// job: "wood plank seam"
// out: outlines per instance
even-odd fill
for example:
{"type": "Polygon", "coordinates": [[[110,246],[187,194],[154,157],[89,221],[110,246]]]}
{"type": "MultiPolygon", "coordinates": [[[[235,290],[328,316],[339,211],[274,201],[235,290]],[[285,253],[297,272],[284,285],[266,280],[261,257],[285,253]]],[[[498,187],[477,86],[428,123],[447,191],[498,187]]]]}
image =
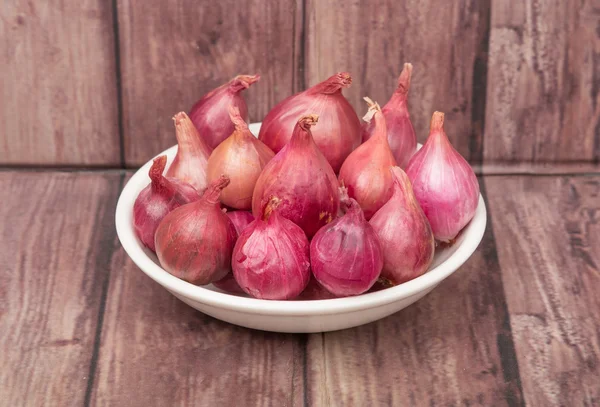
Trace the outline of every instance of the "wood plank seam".
{"type": "Polygon", "coordinates": [[[123,110],[123,101],[122,78],[121,66],[120,47],[120,34],[119,27],[118,4],[118,0],[112,0],[111,4],[113,16],[113,31],[115,59],[116,91],[117,105],[118,113],[117,117],[119,136],[119,155],[121,168],[125,169],[125,146],[124,133],[123,110]]]}
{"type": "Polygon", "coordinates": [[[483,21],[483,33],[481,33],[477,51],[473,65],[472,94],[472,100],[471,113],[472,125],[471,134],[469,140],[469,163],[483,164],[483,152],[485,140],[485,126],[487,83],[488,72],[489,46],[491,26],[491,0],[479,1],[480,15],[483,21]]]}
{"type": "Polygon", "coordinates": [[[293,93],[297,93],[306,90],[306,80],[305,71],[306,59],[305,55],[306,41],[306,0],[297,0],[294,9],[293,26],[294,38],[298,38],[293,43],[293,57],[296,59],[292,65],[292,79],[293,93]],[[299,11],[300,16],[296,16],[299,11]],[[295,50],[297,46],[299,50],[295,50]]]}
{"type": "Polygon", "coordinates": [[[101,174],[124,173],[127,171],[122,168],[110,166],[111,167],[104,167],[70,166],[20,166],[0,166],[0,172],[20,172],[27,173],[25,172],[44,173],[92,173],[101,174]]]}
{"type": "MultiPolygon", "coordinates": [[[[506,292],[502,278],[499,279],[499,285],[501,292],[497,294],[503,299],[499,303],[504,318],[502,318],[502,331],[497,333],[497,346],[500,357],[504,379],[506,383],[513,382],[516,387],[517,394],[508,394],[512,389],[507,390],[506,401],[512,401],[511,405],[525,405],[525,399],[523,391],[518,362],[510,320],[510,316],[506,299],[506,292]]],[[[487,216],[487,226],[488,232],[491,237],[493,250],[486,254],[486,257],[493,256],[495,261],[499,264],[496,242],[492,220],[493,216],[491,212],[486,187],[485,178],[480,178],[481,193],[486,203],[488,209],[487,216]]]]}
{"type": "Polygon", "coordinates": [[[308,343],[308,335],[303,333],[301,340],[301,344],[303,367],[303,383],[302,387],[303,391],[303,396],[302,398],[304,407],[309,407],[308,388],[308,360],[307,355],[308,351],[307,347],[308,343]]]}
{"type": "Polygon", "coordinates": [[[306,15],[307,11],[307,0],[301,0],[301,11],[302,15],[301,22],[302,23],[301,30],[302,30],[299,36],[300,40],[300,44],[299,59],[301,71],[299,77],[300,82],[299,85],[300,89],[296,89],[296,92],[304,91],[307,87],[307,71],[306,42],[307,41],[306,34],[308,29],[306,15]]]}
{"type": "MultiPolygon", "coordinates": [[[[99,262],[110,265],[112,259],[117,249],[114,243],[115,232],[114,229],[114,210],[117,204],[118,194],[114,200],[114,206],[111,211],[106,211],[101,215],[102,217],[97,224],[101,225],[103,235],[101,241],[106,252],[104,256],[101,255],[97,257],[95,272],[99,269],[103,269],[107,270],[106,275],[102,277],[102,287],[95,334],[94,341],[90,363],[84,401],[84,406],[88,407],[90,405],[99,355],[99,351],[102,334],[102,330],[110,277],[110,272],[109,267],[98,267],[99,262]]],[[[125,175],[124,173],[119,176],[118,193],[122,191],[124,184],[125,175]]]]}

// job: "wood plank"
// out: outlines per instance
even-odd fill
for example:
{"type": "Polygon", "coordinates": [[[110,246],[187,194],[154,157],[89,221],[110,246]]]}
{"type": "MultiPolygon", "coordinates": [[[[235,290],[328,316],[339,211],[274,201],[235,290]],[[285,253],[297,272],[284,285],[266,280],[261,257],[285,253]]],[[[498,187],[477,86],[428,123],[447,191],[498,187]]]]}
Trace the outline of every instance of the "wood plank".
{"type": "Polygon", "coordinates": [[[600,163],[583,162],[563,163],[538,163],[524,162],[518,163],[514,163],[474,165],[473,168],[476,174],[481,175],[554,175],[589,174],[600,174],[600,163]]]}
{"type": "Polygon", "coordinates": [[[354,329],[324,334],[320,337],[310,336],[307,349],[309,376],[308,390],[309,405],[446,406],[499,406],[504,405],[515,406],[524,405],[506,306],[504,300],[504,293],[492,230],[489,226],[480,247],[463,267],[443,282],[427,296],[408,308],[383,320],[354,329]]]}
{"type": "Polygon", "coordinates": [[[492,6],[487,104],[484,157],[486,163],[501,161],[550,162],[573,161],[597,161],[600,156],[600,60],[600,8],[597,2],[589,0],[552,0],[542,3],[529,0],[514,3],[494,0],[492,6]]]}
{"type": "Polygon", "coordinates": [[[594,406],[600,404],[600,324],[597,313],[600,308],[600,299],[596,293],[600,284],[600,176],[577,177],[496,177],[487,179],[494,230],[498,244],[498,251],[521,375],[527,406],[594,406]]]}
{"type": "Polygon", "coordinates": [[[300,406],[304,404],[303,381],[306,335],[281,334],[257,331],[235,326],[209,317],[184,304],[140,271],[120,248],[113,262],[95,383],[91,404],[98,406],[124,405],[131,406],[167,405],[188,406],[300,406]]]}
{"type": "Polygon", "coordinates": [[[0,172],[0,189],[5,193],[0,210],[0,218],[5,220],[0,237],[0,348],[0,404],[7,406],[80,406],[84,403],[95,339],[97,320],[114,241],[114,212],[120,179],[120,174],[111,174],[0,172]]]}
{"type": "Polygon", "coordinates": [[[255,0],[242,4],[234,0],[215,2],[191,0],[149,1],[142,7],[130,0],[119,0],[118,8],[121,40],[121,60],[123,76],[123,101],[126,162],[128,166],[135,166],[146,161],[159,152],[175,143],[174,130],[171,118],[178,111],[189,111],[194,102],[207,92],[241,73],[249,74],[260,73],[262,80],[244,93],[248,102],[250,121],[260,121],[272,106],[295,91],[300,62],[301,0],[270,2],[255,0]]]}
{"type": "Polygon", "coordinates": [[[362,97],[367,95],[383,105],[389,98],[397,85],[397,80],[404,62],[411,62],[414,66],[409,103],[409,109],[418,140],[423,143],[429,132],[429,124],[433,111],[438,110],[446,112],[446,130],[454,145],[466,158],[474,162],[480,161],[484,109],[490,0],[476,1],[459,0],[442,4],[434,0],[415,1],[373,0],[366,5],[360,2],[307,0],[306,12],[307,30],[306,38],[307,82],[312,85],[341,70],[350,72],[354,79],[352,87],[344,92],[361,117],[366,108],[362,97]]]}
{"type": "Polygon", "coordinates": [[[120,164],[120,156],[112,8],[110,2],[99,0],[86,0],[53,4],[39,1],[11,0],[0,5],[0,119],[0,164],[19,165],[54,165],[116,166],[120,164]]]}

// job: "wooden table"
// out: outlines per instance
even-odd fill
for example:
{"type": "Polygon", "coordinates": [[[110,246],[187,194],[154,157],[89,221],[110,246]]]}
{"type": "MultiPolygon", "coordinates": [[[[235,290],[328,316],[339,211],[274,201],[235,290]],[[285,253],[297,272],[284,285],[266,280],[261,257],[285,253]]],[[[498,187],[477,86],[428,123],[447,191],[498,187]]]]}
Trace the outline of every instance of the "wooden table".
{"type": "Polygon", "coordinates": [[[127,175],[120,171],[66,172],[0,171],[2,235],[0,257],[0,406],[180,406],[475,406],[527,405],[532,406],[599,406],[600,396],[600,175],[556,176],[486,176],[481,181],[491,220],[480,248],[463,267],[417,304],[381,321],[353,329],[323,334],[297,335],[255,331],[223,323],[187,307],[139,271],[120,247],[113,224],[116,199],[127,175]]]}

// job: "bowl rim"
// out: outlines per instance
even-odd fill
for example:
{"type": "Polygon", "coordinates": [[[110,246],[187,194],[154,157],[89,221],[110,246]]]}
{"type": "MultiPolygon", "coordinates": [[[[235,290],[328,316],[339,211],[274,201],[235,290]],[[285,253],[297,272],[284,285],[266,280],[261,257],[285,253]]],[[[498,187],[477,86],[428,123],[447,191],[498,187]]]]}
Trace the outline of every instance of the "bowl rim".
{"type": "MultiPolygon", "coordinates": [[[[285,316],[316,316],[350,312],[365,309],[377,308],[418,294],[438,284],[465,263],[478,247],[483,237],[487,222],[487,212],[484,200],[480,194],[475,216],[462,232],[464,239],[454,252],[443,262],[419,277],[397,286],[374,292],[351,297],[317,300],[266,300],[237,296],[210,290],[201,286],[197,286],[175,277],[156,264],[144,251],[143,246],[135,234],[132,220],[133,216],[133,206],[141,183],[146,184],[148,171],[152,163],[152,158],[137,170],[124,187],[117,202],[115,220],[117,235],[126,253],[144,273],[168,290],[190,299],[213,307],[246,313],[285,316]]],[[[177,148],[176,144],[155,156],[166,155],[171,159],[177,148]]],[[[249,126],[254,130],[259,129],[260,123],[253,123],[249,126]]]]}

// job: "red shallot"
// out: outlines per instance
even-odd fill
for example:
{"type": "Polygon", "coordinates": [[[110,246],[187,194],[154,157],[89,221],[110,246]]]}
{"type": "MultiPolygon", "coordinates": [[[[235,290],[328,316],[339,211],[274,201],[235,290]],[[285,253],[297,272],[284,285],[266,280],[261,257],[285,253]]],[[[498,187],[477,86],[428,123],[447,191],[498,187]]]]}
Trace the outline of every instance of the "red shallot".
{"type": "Polygon", "coordinates": [[[309,243],[302,229],[292,222],[280,215],[277,206],[281,202],[273,197],[265,207],[264,215],[255,220],[243,230],[237,241],[233,252],[232,265],[235,279],[243,290],[250,295],[258,299],[281,300],[295,298],[304,290],[310,280],[309,243]]]}
{"type": "Polygon", "coordinates": [[[155,237],[156,252],[161,265],[167,271],[177,277],[193,284],[204,285],[220,280],[226,276],[231,270],[231,257],[237,234],[234,225],[227,216],[220,208],[219,201],[219,195],[222,189],[228,185],[229,180],[225,175],[213,182],[199,200],[183,206],[172,211],[159,224],[155,237]]]}
{"type": "Polygon", "coordinates": [[[238,75],[227,83],[211,91],[202,97],[192,108],[190,112],[190,117],[193,123],[210,148],[216,148],[221,142],[231,135],[234,130],[234,126],[229,117],[228,108],[233,105],[238,108],[242,119],[248,122],[248,112],[247,105],[241,92],[249,87],[260,79],[260,75],[238,75]]]}
{"type": "Polygon", "coordinates": [[[207,168],[207,175],[209,184],[223,174],[227,175],[232,182],[221,192],[220,198],[222,203],[232,208],[239,209],[252,209],[252,196],[256,182],[264,166],[273,158],[274,154],[265,144],[252,135],[246,123],[242,118],[237,107],[231,106],[229,110],[230,120],[235,124],[235,129],[232,134],[214,149],[208,161],[207,168]]]}
{"type": "Polygon", "coordinates": [[[368,223],[357,201],[346,196],[342,198],[342,206],[347,206],[347,213],[320,229],[312,239],[310,247],[310,256],[312,272],[318,282],[330,292],[338,296],[350,296],[362,294],[371,288],[380,275],[383,265],[383,253],[376,233],[372,226],[368,223]]]}
{"type": "Polygon", "coordinates": [[[457,235],[471,220],[474,216],[478,205],[480,191],[478,182],[473,170],[466,160],[453,148],[443,128],[444,113],[434,112],[431,122],[430,134],[424,145],[411,159],[406,170],[407,174],[411,181],[416,198],[428,219],[436,239],[443,242],[451,242],[457,235]]]}
{"type": "Polygon", "coordinates": [[[386,130],[386,122],[378,104],[365,97],[369,107],[368,111],[364,118],[368,122],[374,123],[373,136],[350,154],[342,166],[339,176],[339,182],[347,187],[349,196],[355,199],[363,210],[366,220],[370,219],[375,213],[380,208],[389,200],[393,191],[393,178],[389,168],[397,165],[389,145],[386,130]]]}
{"type": "Polygon", "coordinates": [[[177,153],[173,161],[166,174],[169,177],[177,178],[190,184],[200,193],[204,192],[208,185],[206,172],[208,159],[211,153],[211,149],[199,135],[196,129],[185,112],[181,112],[172,117],[175,123],[178,148],[177,153]]]}
{"type": "Polygon", "coordinates": [[[272,197],[280,198],[281,203],[278,209],[279,214],[300,226],[310,239],[323,225],[328,223],[337,215],[339,203],[338,181],[331,167],[313,140],[310,129],[318,122],[318,115],[305,115],[297,121],[291,140],[265,167],[257,180],[253,196],[253,203],[252,207],[254,216],[258,218],[264,213],[264,204],[272,197]]]}
{"type": "Polygon", "coordinates": [[[167,157],[164,155],[155,158],[149,172],[151,183],[140,192],[134,204],[133,211],[133,221],[136,234],[143,244],[153,251],[155,251],[154,237],[157,228],[161,220],[171,211],[185,204],[198,200],[200,196],[196,190],[190,185],[182,181],[172,178],[167,178],[162,175],[167,162],[167,157]]]}
{"type": "Polygon", "coordinates": [[[352,82],[350,74],[343,72],[334,75],[328,79],[302,92],[287,98],[274,107],[263,120],[259,134],[259,138],[276,153],[280,151],[291,138],[298,118],[307,114],[318,114],[321,123],[313,132],[314,141],[337,174],[346,157],[361,144],[361,128],[360,122],[354,110],[342,93],[342,89],[350,86],[352,82]]]}
{"type": "Polygon", "coordinates": [[[380,277],[387,283],[394,285],[411,280],[425,273],[433,261],[435,242],[430,225],[415,197],[409,180],[405,172],[399,167],[393,167],[391,170],[394,176],[394,192],[389,201],[371,218],[370,223],[376,231],[383,250],[384,264],[380,277]]]}
{"type": "MultiPolygon", "coordinates": [[[[405,168],[409,160],[416,150],[417,144],[415,132],[409,115],[407,101],[412,72],[412,65],[406,62],[398,80],[398,86],[390,99],[382,109],[382,112],[387,125],[387,137],[392,152],[399,166],[405,168]]],[[[362,137],[364,142],[372,136],[375,130],[375,124],[371,122],[363,125],[363,130],[362,137]]]]}

